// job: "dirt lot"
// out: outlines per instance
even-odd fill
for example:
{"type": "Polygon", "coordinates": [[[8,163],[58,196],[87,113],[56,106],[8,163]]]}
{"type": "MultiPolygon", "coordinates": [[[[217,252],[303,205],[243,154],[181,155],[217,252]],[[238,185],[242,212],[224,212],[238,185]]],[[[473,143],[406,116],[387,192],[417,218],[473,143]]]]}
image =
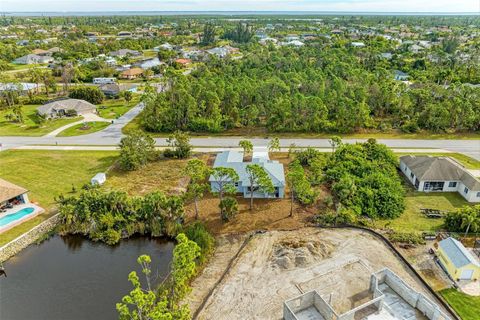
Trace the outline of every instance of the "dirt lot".
{"type": "Polygon", "coordinates": [[[199,298],[206,295],[215,288],[198,315],[197,319],[226,319],[228,314],[228,319],[280,319],[282,315],[283,302],[313,288],[331,300],[336,311],[343,312],[370,298],[367,291],[370,273],[388,267],[400,276],[413,287],[433,299],[423,286],[397,258],[384,243],[368,233],[356,230],[344,229],[327,229],[305,228],[294,231],[273,231],[254,235],[242,250],[232,264],[228,267],[228,261],[235,255],[240,239],[234,244],[228,241],[218,245],[220,250],[225,251],[225,247],[231,249],[229,254],[214,256],[205,272],[198,277],[194,283],[191,296],[198,301],[190,307],[195,311],[199,298]],[[224,279],[216,286],[211,286],[213,277],[219,279],[225,270],[229,270],[224,279]],[[227,264],[227,269],[213,267],[227,264]],[[210,278],[208,282],[203,281],[204,277],[210,278]]]}

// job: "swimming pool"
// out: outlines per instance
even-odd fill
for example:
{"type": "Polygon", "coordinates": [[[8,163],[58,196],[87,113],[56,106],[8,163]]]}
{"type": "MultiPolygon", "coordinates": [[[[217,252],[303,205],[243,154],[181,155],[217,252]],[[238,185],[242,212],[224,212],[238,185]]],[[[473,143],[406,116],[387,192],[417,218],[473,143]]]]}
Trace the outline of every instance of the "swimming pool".
{"type": "Polygon", "coordinates": [[[0,219],[0,227],[6,226],[7,225],[24,217],[34,212],[35,210],[34,208],[30,207],[26,207],[14,213],[10,214],[7,215],[1,218],[0,219]]]}

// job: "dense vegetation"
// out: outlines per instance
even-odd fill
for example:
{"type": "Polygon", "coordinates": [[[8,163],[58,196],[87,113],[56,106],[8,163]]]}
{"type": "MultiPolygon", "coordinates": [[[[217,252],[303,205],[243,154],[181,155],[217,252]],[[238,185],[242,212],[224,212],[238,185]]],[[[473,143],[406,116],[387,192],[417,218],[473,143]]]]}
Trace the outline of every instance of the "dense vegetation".
{"type": "Polygon", "coordinates": [[[396,168],[397,164],[396,158],[391,151],[385,145],[379,144],[371,138],[368,142],[362,143],[340,145],[328,160],[325,172],[325,181],[330,185],[335,201],[357,216],[363,215],[373,218],[394,218],[400,216],[405,208],[404,201],[404,191],[396,168]]]}
{"type": "Polygon", "coordinates": [[[151,96],[141,119],[142,127],[151,132],[169,132],[179,129],[200,132],[218,132],[237,127],[266,126],[268,130],[275,132],[334,132],[347,133],[364,129],[387,130],[394,128],[409,132],[415,132],[422,129],[438,132],[480,130],[480,89],[454,82],[447,87],[440,85],[433,79],[420,81],[412,88],[393,79],[393,74],[383,61],[375,58],[383,43],[378,39],[377,48],[371,51],[355,50],[345,45],[331,44],[322,44],[300,48],[248,46],[249,55],[240,60],[217,60],[213,59],[187,76],[179,75],[170,80],[172,85],[170,91],[151,96]]]}
{"type": "Polygon", "coordinates": [[[450,212],[449,211],[445,217],[445,226],[447,230],[455,232],[465,232],[465,236],[470,232],[478,232],[480,229],[480,204],[475,206],[466,206],[455,211],[450,212]]]}
{"type": "Polygon", "coordinates": [[[62,217],[62,223],[59,229],[60,233],[84,234],[93,240],[103,241],[109,244],[115,244],[122,238],[128,237],[134,234],[149,234],[153,236],[175,236],[180,229],[184,214],[184,204],[181,197],[172,195],[167,196],[160,192],[154,192],[141,197],[130,197],[125,192],[113,191],[104,191],[97,188],[92,188],[88,190],[83,190],[78,197],[60,197],[59,202],[59,211],[62,217]]]}

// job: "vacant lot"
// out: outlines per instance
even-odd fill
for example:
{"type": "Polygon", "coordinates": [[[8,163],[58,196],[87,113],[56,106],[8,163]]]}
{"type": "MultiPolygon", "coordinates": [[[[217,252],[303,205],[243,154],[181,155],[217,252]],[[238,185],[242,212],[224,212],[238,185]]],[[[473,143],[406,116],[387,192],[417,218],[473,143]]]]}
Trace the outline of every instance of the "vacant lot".
{"type": "Polygon", "coordinates": [[[17,123],[7,120],[6,116],[12,112],[8,110],[0,110],[0,136],[41,136],[50,132],[67,124],[80,120],[80,117],[66,118],[46,121],[40,126],[35,123],[37,116],[36,112],[38,105],[26,105],[22,107],[24,123],[17,123]]]}
{"type": "MultiPolygon", "coordinates": [[[[388,267],[400,276],[415,289],[426,294],[431,300],[435,299],[383,242],[368,233],[356,230],[344,229],[329,230],[323,229],[306,228],[294,231],[273,231],[253,236],[230,267],[225,278],[214,289],[205,285],[195,286],[191,295],[194,299],[198,299],[202,292],[214,291],[200,312],[198,319],[214,319],[221,315],[229,315],[229,319],[280,319],[282,315],[283,302],[308,290],[317,289],[321,295],[331,296],[332,303],[338,311],[346,310],[362,302],[365,297],[365,292],[368,288],[369,273],[388,267]]],[[[214,257],[204,271],[208,278],[219,272],[214,266],[223,263],[214,257]]],[[[223,242],[227,247],[232,245],[228,242],[223,242]]],[[[199,280],[205,275],[201,274],[199,280]]]]}
{"type": "Polygon", "coordinates": [[[18,236],[52,215],[49,209],[53,209],[55,202],[55,197],[72,192],[72,185],[78,190],[97,173],[106,171],[116,160],[118,153],[111,151],[49,151],[27,150],[12,150],[0,152],[0,177],[19,185],[29,190],[29,197],[32,202],[38,202],[47,212],[12,229],[0,235],[0,245],[18,236]]]}
{"type": "Polygon", "coordinates": [[[121,116],[131,109],[134,106],[139,103],[140,99],[140,95],[134,95],[133,99],[129,103],[122,99],[110,99],[106,100],[100,105],[97,108],[99,116],[106,119],[115,119],[121,116]]]}
{"type": "MultiPolygon", "coordinates": [[[[109,172],[104,188],[119,190],[125,191],[131,195],[143,195],[150,192],[156,191],[160,191],[168,193],[177,193],[185,190],[188,180],[183,174],[183,170],[187,164],[188,160],[161,159],[147,164],[146,166],[135,171],[126,172],[118,168],[115,168],[109,172]]],[[[194,156],[205,160],[209,155],[200,154],[194,156]]]]}

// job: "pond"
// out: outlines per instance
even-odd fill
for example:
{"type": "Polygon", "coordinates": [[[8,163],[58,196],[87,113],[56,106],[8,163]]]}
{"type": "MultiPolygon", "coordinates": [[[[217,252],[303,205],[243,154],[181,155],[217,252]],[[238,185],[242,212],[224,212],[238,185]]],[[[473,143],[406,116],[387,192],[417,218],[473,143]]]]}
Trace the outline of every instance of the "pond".
{"type": "Polygon", "coordinates": [[[174,246],[173,242],[162,239],[152,239],[145,237],[137,237],[122,241],[116,246],[111,247],[100,243],[95,243],[78,236],[65,237],[55,236],[38,245],[32,245],[4,263],[8,278],[0,277],[0,320],[41,320],[45,319],[56,320],[118,319],[115,304],[133,288],[128,281],[128,274],[135,269],[141,278],[141,269],[136,260],[141,254],[149,254],[152,259],[152,276],[158,284],[168,273],[174,246]]]}

